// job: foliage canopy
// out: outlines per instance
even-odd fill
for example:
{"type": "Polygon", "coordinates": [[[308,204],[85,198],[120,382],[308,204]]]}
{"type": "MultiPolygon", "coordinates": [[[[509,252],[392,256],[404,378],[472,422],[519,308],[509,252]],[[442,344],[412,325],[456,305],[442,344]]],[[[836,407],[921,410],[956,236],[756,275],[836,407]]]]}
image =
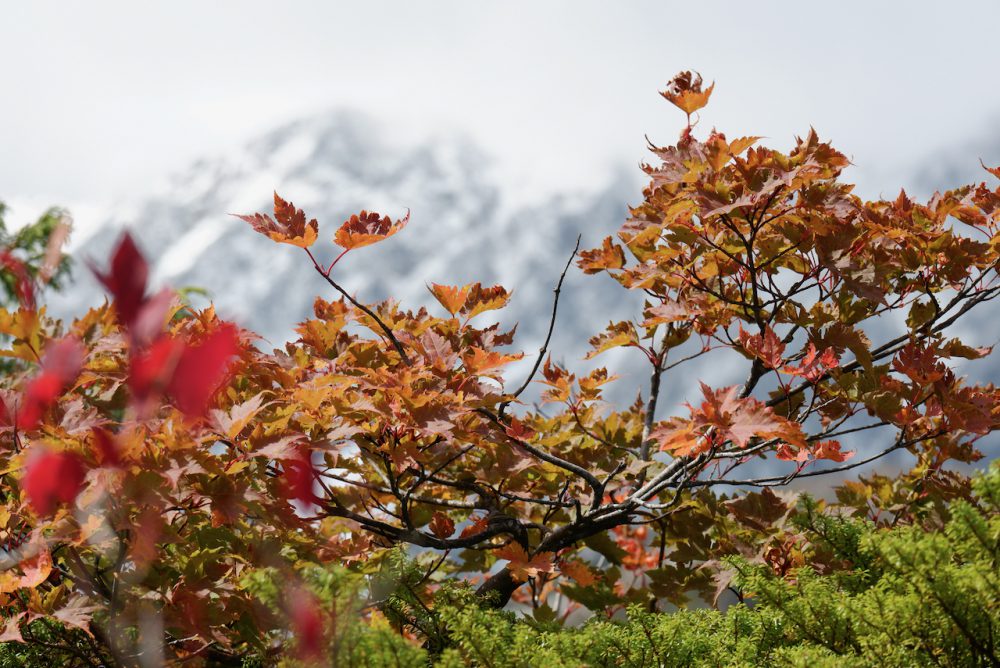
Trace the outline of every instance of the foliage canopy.
{"type": "Polygon", "coordinates": [[[590,358],[615,348],[633,349],[649,363],[649,381],[631,406],[612,406],[604,394],[616,377],[603,367],[580,375],[550,360],[547,339],[526,378],[508,379],[514,334],[485,321],[511,299],[504,286],[429,284],[440,309],[408,311],[392,300],[363,303],[337,283],[342,257],[401,232],[409,220],[361,211],[332,234],[340,252],[327,264],[319,222],[275,193],[273,214],[240,215],[259,233],[302,249],[338,299],[318,298],[296,341],[270,353],[256,348],[254,334],[180,302],[169,288],[150,295],[146,258],[124,235],[106,269],[94,269],[113,299],[69,324],[54,321],[34,304],[33,278],[63,261],[51,252],[6,264],[17,306],[0,312],[10,367],[0,398],[0,525],[4,660],[57,655],[66,665],[341,661],[343,665],[419,665],[428,653],[444,664],[522,665],[530,655],[597,665],[686,665],[681,659],[743,666],[781,656],[794,665],[879,658],[893,666],[917,656],[951,665],[995,661],[996,583],[985,569],[996,562],[996,473],[980,480],[978,491],[948,464],[978,461],[976,443],[998,427],[997,390],[957,376],[952,362],[990,354],[952,335],[953,325],[998,294],[999,191],[980,183],[937,194],[922,204],[902,193],[894,200],[862,201],[840,177],[849,161],[812,131],[787,153],[761,146],[757,137],[694,136],[694,119],[713,93],[696,74],[682,73],[662,93],[688,120],[675,146],[651,146],[650,183],[617,235],[571,257],[556,286],[549,335],[557,317],[560,289],[572,262],[646,297],[635,319],[612,323],[592,338],[590,358]],[[701,383],[685,415],[660,416],[662,384],[685,382],[684,365],[710,355],[745,368],[745,382],[720,388],[701,383]],[[841,486],[835,506],[772,490],[796,480],[849,471],[898,451],[908,451],[913,468],[894,478],[873,474],[841,486]],[[733,595],[756,606],[657,616],[666,605],[685,606],[698,594],[713,605],[733,595]],[[603,622],[560,635],[554,628],[587,612],[609,620],[629,610],[627,624],[603,622]],[[884,638],[903,619],[913,641],[886,648],[884,638]],[[525,400],[533,381],[542,386],[541,407],[525,400]],[[530,614],[524,622],[496,610],[509,604],[530,614]],[[941,623],[962,636],[948,645],[941,623]]]}

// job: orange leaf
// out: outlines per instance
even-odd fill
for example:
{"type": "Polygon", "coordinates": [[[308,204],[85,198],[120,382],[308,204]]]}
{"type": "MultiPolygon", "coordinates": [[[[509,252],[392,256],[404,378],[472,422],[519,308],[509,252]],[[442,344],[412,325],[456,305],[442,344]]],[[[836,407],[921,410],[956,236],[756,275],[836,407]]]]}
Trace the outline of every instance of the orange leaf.
{"type": "Polygon", "coordinates": [[[576,560],[570,561],[563,561],[560,565],[559,569],[562,574],[569,577],[582,587],[589,587],[597,583],[598,579],[596,575],[590,567],[582,561],[576,560]]]}
{"type": "Polygon", "coordinates": [[[530,557],[522,546],[516,542],[512,542],[502,548],[494,551],[494,555],[499,559],[503,559],[508,561],[507,567],[511,572],[512,577],[516,580],[523,581],[535,576],[540,572],[553,572],[552,552],[541,552],[530,557]]]}
{"type": "Polygon", "coordinates": [[[388,216],[380,217],[379,213],[362,210],[360,214],[352,215],[337,231],[334,238],[336,244],[347,250],[358,248],[373,244],[383,240],[393,235],[405,227],[409,219],[409,210],[405,217],[393,223],[388,216]]]}
{"type": "Polygon", "coordinates": [[[470,517],[470,523],[462,531],[459,538],[466,538],[481,533],[487,529],[489,525],[489,515],[485,515],[475,519],[470,517]]]}
{"type": "Polygon", "coordinates": [[[981,159],[980,161],[983,168],[994,176],[1000,179],[1000,166],[993,168],[987,167],[981,159]]]}
{"type": "Polygon", "coordinates": [[[472,284],[461,287],[443,285],[432,283],[428,288],[441,305],[453,316],[461,310],[465,303],[471,288],[472,284]]]}
{"type": "Polygon", "coordinates": [[[471,353],[463,356],[463,362],[468,372],[475,375],[491,375],[486,373],[497,369],[513,361],[519,360],[523,355],[519,353],[515,355],[506,355],[493,351],[485,351],[477,347],[471,347],[471,353]]]}
{"type": "Polygon", "coordinates": [[[604,270],[621,269],[625,263],[625,256],[622,247],[612,242],[611,237],[604,238],[602,248],[582,251],[577,264],[586,274],[593,274],[604,270]]]}
{"type": "Polygon", "coordinates": [[[689,115],[705,106],[708,102],[714,88],[714,83],[703,91],[702,86],[703,80],[699,73],[688,71],[683,71],[676,76],[660,94],[666,99],[689,115]]]}
{"type": "Polygon", "coordinates": [[[267,236],[277,242],[286,243],[305,248],[311,246],[316,240],[318,236],[318,223],[314,218],[307,222],[304,212],[282,198],[275,191],[274,196],[274,219],[265,214],[242,215],[236,214],[236,217],[251,224],[254,230],[267,236]]]}
{"type": "Polygon", "coordinates": [[[660,450],[668,451],[677,457],[683,457],[688,455],[702,452],[708,448],[709,441],[703,438],[701,433],[689,422],[678,426],[672,421],[660,426],[650,432],[650,438],[659,443],[660,450]]]}
{"type": "Polygon", "coordinates": [[[821,441],[813,450],[813,454],[816,459],[825,459],[837,462],[843,462],[853,457],[855,451],[842,451],[840,443],[835,440],[821,441]]]}

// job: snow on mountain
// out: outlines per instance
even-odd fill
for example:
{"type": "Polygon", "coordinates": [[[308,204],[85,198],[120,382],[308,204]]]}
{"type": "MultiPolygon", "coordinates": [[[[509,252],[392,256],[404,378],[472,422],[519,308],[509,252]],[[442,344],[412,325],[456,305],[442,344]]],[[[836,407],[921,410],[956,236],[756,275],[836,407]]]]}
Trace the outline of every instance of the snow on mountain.
{"type": "MultiPolygon", "coordinates": [[[[337,250],[331,241],[335,229],[350,215],[366,208],[397,218],[411,210],[409,226],[393,239],[349,253],[333,270],[338,282],[364,302],[394,297],[406,308],[439,308],[425,286],[429,284],[499,283],[514,291],[512,302],[499,316],[504,325],[518,324],[517,348],[526,351],[525,372],[543,338],[549,321],[553,288],[579,234],[586,249],[621,226],[628,202],[640,199],[638,182],[619,175],[600,193],[560,193],[531,203],[495,183],[490,159],[469,140],[448,134],[404,148],[379,141],[382,129],[357,114],[340,112],[291,123],[259,137],[237,154],[199,161],[173,178],[168,186],[130,211],[112,216],[74,240],[73,256],[103,266],[123,228],[129,228],[153,264],[152,283],[176,287],[195,286],[207,289],[219,313],[259,333],[276,347],[293,336],[294,324],[310,315],[315,296],[336,297],[300,249],[271,241],[228,213],[270,212],[273,189],[319,220],[321,239],[312,250],[329,261],[337,250]]],[[[585,277],[574,266],[566,280],[553,347],[554,356],[572,364],[587,351],[587,339],[610,321],[637,315],[641,301],[604,276],[585,277]]],[[[103,290],[79,261],[74,286],[69,293],[49,297],[50,312],[67,318],[103,300],[103,290]]],[[[616,363],[613,353],[601,363],[616,363]]],[[[625,360],[639,363],[637,354],[625,360]]]]}

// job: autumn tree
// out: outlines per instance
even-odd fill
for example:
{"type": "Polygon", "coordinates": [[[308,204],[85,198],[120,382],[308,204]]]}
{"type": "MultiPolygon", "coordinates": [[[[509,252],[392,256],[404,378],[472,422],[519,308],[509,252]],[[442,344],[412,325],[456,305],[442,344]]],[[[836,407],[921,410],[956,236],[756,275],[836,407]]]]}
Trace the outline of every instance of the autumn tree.
{"type": "Polygon", "coordinates": [[[695,591],[712,601],[733,588],[729,555],[748,556],[782,577],[805,563],[804,539],[785,523],[798,502],[770,488],[852,470],[905,450],[913,468],[894,479],[869,476],[840,489],[841,504],[876,522],[916,523],[971,493],[968,481],[946,465],[980,459],[975,443],[998,427],[997,390],[959,378],[952,362],[989,354],[954,337],[952,327],[998,294],[997,209],[1000,191],[980,184],[936,194],[929,200],[862,201],[840,177],[848,159],[811,132],[787,153],[759,146],[759,137],[695,136],[695,120],[712,93],[699,76],[684,72],[661,94],[688,118],[676,145],[650,147],[657,161],[644,167],[651,181],[621,229],[592,250],[573,251],[556,285],[548,335],[556,322],[563,279],[574,263],[587,274],[604,274],[646,298],[642,312],[593,336],[591,358],[613,348],[629,348],[648,362],[648,380],[635,404],[615,407],[603,396],[616,376],[604,368],[578,375],[549,358],[549,339],[531,356],[528,376],[509,378],[514,336],[488,321],[511,297],[503,286],[429,284],[439,308],[410,310],[391,300],[366,303],[338,283],[345,256],[402,231],[408,221],[363,211],[336,228],[330,247],[317,221],[275,193],[273,213],[241,216],[260,234],[302,248],[328,292],[284,349],[264,352],[251,332],[179,303],[169,290],[149,294],[145,258],[127,235],[98,275],[113,299],[66,326],[26,303],[4,314],[2,331],[14,339],[6,354],[27,369],[6,379],[2,424],[4,570],[0,585],[7,624],[1,640],[56,645],[66,653],[124,665],[184,659],[237,663],[249,655],[274,657],[291,636],[297,658],[318,659],[339,637],[344,611],[318,597],[307,574],[334,564],[370,574],[389,567],[403,545],[425,570],[394,594],[373,586],[355,592],[405,632],[432,635],[418,619],[444,582],[476,581],[475,601],[500,608],[513,598],[544,620],[586,609],[604,614],[627,605],[684,604],[695,591]],[[743,382],[725,388],[693,383],[685,365],[709,357],[744,366],[743,382]],[[665,385],[689,387],[686,413],[666,416],[660,393],[665,385]],[[526,402],[529,388],[541,386],[541,408],[526,402]]]}

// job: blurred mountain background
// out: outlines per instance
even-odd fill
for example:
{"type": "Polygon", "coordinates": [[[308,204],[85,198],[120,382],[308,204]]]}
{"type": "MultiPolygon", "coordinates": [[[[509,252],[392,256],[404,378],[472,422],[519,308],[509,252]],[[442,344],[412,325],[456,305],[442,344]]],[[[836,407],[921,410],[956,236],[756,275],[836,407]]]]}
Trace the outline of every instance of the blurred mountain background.
{"type": "MultiPolygon", "coordinates": [[[[548,327],[555,284],[579,236],[587,249],[617,230],[627,215],[627,204],[641,202],[643,172],[622,166],[603,188],[526,196],[497,178],[494,159],[472,139],[457,132],[438,132],[406,147],[385,143],[380,123],[358,112],[341,111],[313,116],[266,131],[239,150],[194,162],[136,205],[91,222],[72,239],[71,250],[77,262],[71,289],[48,297],[50,313],[68,319],[103,301],[104,291],[87,268],[88,261],[103,267],[122,232],[128,228],[151,260],[153,286],[196,287],[214,304],[220,315],[260,334],[267,351],[295,338],[294,325],[311,315],[314,297],[337,298],[299,248],[272,242],[229,213],[270,212],[273,189],[319,220],[321,237],[313,249],[322,261],[334,258],[333,232],[350,215],[366,208],[397,218],[412,212],[405,231],[387,241],[349,253],[334,269],[336,279],[361,301],[398,300],[405,309],[425,308],[444,314],[426,287],[430,283],[503,285],[514,293],[507,309],[478,316],[483,324],[497,318],[504,328],[518,326],[514,349],[525,351],[525,359],[511,368],[510,382],[517,384],[533,363],[548,327]]],[[[638,351],[620,348],[584,363],[589,339],[611,320],[641,319],[642,295],[626,291],[605,275],[585,276],[573,265],[567,275],[550,353],[573,371],[605,365],[623,377],[609,395],[624,403],[646,388],[646,361],[638,351]]],[[[682,410],[682,402],[698,399],[698,379],[717,387],[742,382],[746,364],[729,353],[714,353],[671,373],[660,414],[682,410]]],[[[914,172],[914,195],[928,196],[936,189],[991,177],[978,167],[962,164],[967,151],[955,151],[914,172]]],[[[952,329],[978,346],[995,344],[997,310],[988,304],[952,329]]],[[[961,372],[978,379],[995,378],[1000,362],[965,363],[961,372]]],[[[886,339],[902,330],[900,322],[887,319],[868,327],[873,340],[886,339]]]]}
{"type": "MultiPolygon", "coordinates": [[[[589,248],[620,227],[629,205],[641,201],[644,133],[658,145],[675,141],[684,117],[655,93],[679,70],[696,69],[717,86],[696,131],[763,135],[765,144],[786,150],[812,125],[855,163],[845,174],[863,198],[895,197],[901,185],[914,197],[988,177],[977,163],[1000,164],[1000,88],[990,85],[1000,7],[970,0],[916,0],[905,6],[845,0],[835,7],[786,2],[677,5],[643,0],[613,5],[595,0],[406,3],[389,0],[350,4],[302,0],[287,12],[264,0],[177,1],[159,6],[104,0],[95,4],[8,3],[0,49],[0,148],[0,197],[11,206],[9,221],[27,221],[50,205],[67,205],[78,223],[69,248],[77,260],[73,290],[49,298],[51,312],[68,318],[104,297],[82,261],[103,263],[122,230],[129,227],[155,265],[153,283],[205,288],[220,314],[264,335],[263,347],[283,345],[318,296],[335,297],[299,249],[272,243],[229,214],[270,210],[273,189],[319,220],[329,259],[334,229],[361,208],[397,217],[412,211],[410,226],[392,240],[350,253],[334,271],[344,286],[364,301],[398,298],[405,308],[437,307],[425,284],[501,283],[515,292],[510,307],[499,314],[504,325],[519,324],[515,347],[528,355],[510,374],[517,382],[529,370],[550,318],[552,290],[578,235],[589,248]]],[[[553,358],[581,370],[588,339],[610,321],[637,315],[642,302],[603,276],[586,277],[573,268],[567,278],[552,347],[553,358]]],[[[697,398],[699,378],[715,386],[742,382],[745,365],[709,355],[666,379],[662,416],[697,398]]],[[[622,375],[614,399],[629,402],[647,382],[641,353],[622,349],[596,359],[622,375]]],[[[978,346],[997,342],[997,312],[990,304],[954,329],[978,346]]],[[[965,363],[959,371],[978,379],[995,380],[1000,362],[965,363]]]]}

